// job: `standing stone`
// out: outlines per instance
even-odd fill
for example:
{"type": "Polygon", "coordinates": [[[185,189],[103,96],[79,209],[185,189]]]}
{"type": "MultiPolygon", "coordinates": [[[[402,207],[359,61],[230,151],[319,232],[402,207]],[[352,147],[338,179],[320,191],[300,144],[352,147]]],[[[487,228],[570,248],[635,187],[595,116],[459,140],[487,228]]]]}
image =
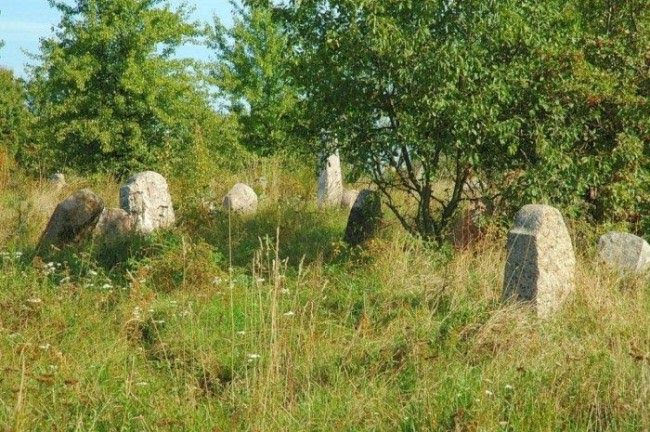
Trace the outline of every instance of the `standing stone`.
{"type": "Polygon", "coordinates": [[[374,235],[378,229],[381,221],[381,200],[378,192],[364,189],[358,195],[350,212],[344,236],[344,241],[350,245],[354,246],[363,243],[374,235]]]}
{"type": "Polygon", "coordinates": [[[125,210],[117,208],[105,208],[101,214],[94,231],[94,235],[104,241],[110,243],[116,242],[128,236],[132,229],[132,219],[125,210]]]}
{"type": "Polygon", "coordinates": [[[54,184],[61,185],[65,185],[66,183],[64,174],[60,173],[54,173],[49,177],[49,181],[54,184]]]}
{"type": "Polygon", "coordinates": [[[638,273],[642,273],[650,269],[650,245],[643,239],[630,233],[610,232],[600,237],[598,248],[599,257],[601,261],[622,272],[638,273]]]}
{"type": "Polygon", "coordinates": [[[65,177],[64,174],[60,173],[55,173],[50,176],[49,179],[50,184],[55,188],[57,192],[58,192],[63,189],[66,185],[65,177]]]}
{"type": "Polygon", "coordinates": [[[571,240],[561,214],[557,209],[544,205],[526,205],[515,215],[515,226],[508,234],[507,249],[508,253],[504,279],[504,299],[515,299],[534,303],[539,317],[547,317],[560,307],[570,292],[574,290],[575,258],[571,240]]]}
{"type": "Polygon", "coordinates": [[[257,195],[253,189],[244,183],[237,183],[228,193],[223,200],[223,206],[226,210],[241,214],[251,214],[256,212],[258,201],[257,195]]]}
{"type": "Polygon", "coordinates": [[[171,227],[175,222],[175,215],[167,182],[164,177],[154,171],[146,171],[131,176],[120,190],[120,207],[127,212],[132,219],[134,230],[141,233],[150,233],[157,229],[171,227]]]}
{"type": "Polygon", "coordinates": [[[327,158],[319,176],[318,185],[318,205],[321,207],[337,207],[341,204],[343,192],[343,185],[340,161],[338,154],[333,154],[327,158]]]}
{"type": "Polygon", "coordinates": [[[92,232],[104,208],[104,204],[102,200],[89,189],[83,189],[70,196],[57,205],[39,241],[38,249],[42,250],[54,246],[59,247],[65,244],[82,240],[92,232]]]}
{"type": "Polygon", "coordinates": [[[341,203],[341,208],[348,210],[351,210],[359,194],[359,191],[354,189],[350,189],[352,190],[345,190],[343,193],[341,203]]]}

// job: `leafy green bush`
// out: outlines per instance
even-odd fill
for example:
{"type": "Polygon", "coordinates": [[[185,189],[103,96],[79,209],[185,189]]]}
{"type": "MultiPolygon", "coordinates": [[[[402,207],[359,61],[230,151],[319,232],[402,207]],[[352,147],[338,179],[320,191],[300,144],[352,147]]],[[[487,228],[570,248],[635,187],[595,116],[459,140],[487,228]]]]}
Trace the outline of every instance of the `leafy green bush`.
{"type": "Polygon", "coordinates": [[[213,48],[216,54],[216,60],[211,66],[211,76],[218,89],[220,99],[228,111],[235,115],[240,126],[242,144],[247,148],[260,154],[268,155],[294,146],[295,130],[301,123],[298,108],[298,93],[288,69],[293,59],[293,53],[278,21],[273,19],[272,8],[267,4],[257,4],[245,0],[241,6],[233,2],[233,7],[237,12],[233,26],[229,28],[225,27],[222,22],[216,19],[209,38],[209,46],[213,48]]]}

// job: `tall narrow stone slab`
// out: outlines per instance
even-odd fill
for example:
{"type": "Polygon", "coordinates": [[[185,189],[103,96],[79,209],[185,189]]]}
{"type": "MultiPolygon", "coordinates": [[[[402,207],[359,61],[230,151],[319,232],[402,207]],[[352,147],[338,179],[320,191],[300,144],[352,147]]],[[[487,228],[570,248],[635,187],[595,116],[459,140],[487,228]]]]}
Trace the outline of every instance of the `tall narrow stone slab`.
{"type": "Polygon", "coordinates": [[[340,160],[338,154],[333,154],[326,159],[324,165],[321,170],[318,182],[318,203],[320,207],[337,207],[341,204],[343,193],[343,185],[340,160]]]}
{"type": "Polygon", "coordinates": [[[344,238],[345,242],[353,246],[361,244],[372,237],[378,229],[382,218],[381,205],[381,200],[378,192],[365,189],[359,193],[351,210],[349,215],[344,238]]]}
{"type": "Polygon", "coordinates": [[[611,232],[604,235],[599,239],[598,248],[598,252],[600,260],[618,271],[626,273],[642,273],[650,270],[650,245],[644,239],[629,233],[611,232]]]}
{"type": "Polygon", "coordinates": [[[504,298],[532,302],[536,307],[538,315],[543,318],[547,317],[557,310],[574,288],[575,266],[576,262],[571,239],[561,214],[557,209],[544,205],[526,205],[515,215],[515,225],[508,235],[507,248],[508,253],[504,278],[504,298]]]}
{"type": "Polygon", "coordinates": [[[132,220],[134,230],[141,233],[150,233],[157,229],[171,227],[175,222],[175,215],[167,182],[163,176],[153,171],[147,171],[131,176],[120,190],[120,207],[128,213],[132,220]]]}
{"type": "Polygon", "coordinates": [[[60,247],[66,244],[79,241],[87,237],[93,230],[104,208],[104,204],[102,200],[89,189],[84,189],[75,193],[57,205],[39,241],[38,249],[43,250],[52,246],[60,247]]]}

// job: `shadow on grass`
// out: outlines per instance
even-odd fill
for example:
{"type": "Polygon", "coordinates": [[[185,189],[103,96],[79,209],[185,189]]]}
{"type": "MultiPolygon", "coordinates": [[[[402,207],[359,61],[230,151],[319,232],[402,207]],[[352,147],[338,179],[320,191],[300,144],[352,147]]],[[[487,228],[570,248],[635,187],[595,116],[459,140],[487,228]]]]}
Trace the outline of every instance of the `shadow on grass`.
{"type": "Polygon", "coordinates": [[[198,207],[191,210],[182,223],[184,231],[199,238],[213,246],[222,255],[225,262],[232,256],[233,267],[249,267],[256,253],[267,239],[274,245],[279,230],[280,257],[288,260],[288,266],[293,267],[298,266],[300,262],[309,263],[318,260],[329,262],[336,258],[342,247],[341,241],[348,214],[337,209],[322,210],[306,203],[293,203],[260,209],[255,215],[242,216],[221,211],[211,213],[198,207]]]}
{"type": "Polygon", "coordinates": [[[145,271],[163,290],[195,282],[208,283],[206,277],[228,270],[229,256],[235,268],[248,273],[256,253],[266,244],[275,245],[276,235],[279,229],[280,258],[287,261],[289,270],[296,269],[301,263],[308,264],[318,261],[335,266],[359,259],[360,253],[356,248],[349,249],[341,242],[347,219],[347,213],[337,209],[323,210],[310,203],[299,201],[288,201],[283,203],[260,209],[255,215],[243,216],[220,211],[211,213],[199,206],[192,206],[179,216],[177,226],[172,229],[158,231],[146,236],[134,235],[109,243],[98,240],[85,242],[47,251],[25,250],[22,260],[27,267],[38,254],[38,261],[44,265],[50,262],[63,263],[67,273],[75,277],[85,277],[93,271],[98,271],[117,283],[126,285],[141,270],[145,271]]]}

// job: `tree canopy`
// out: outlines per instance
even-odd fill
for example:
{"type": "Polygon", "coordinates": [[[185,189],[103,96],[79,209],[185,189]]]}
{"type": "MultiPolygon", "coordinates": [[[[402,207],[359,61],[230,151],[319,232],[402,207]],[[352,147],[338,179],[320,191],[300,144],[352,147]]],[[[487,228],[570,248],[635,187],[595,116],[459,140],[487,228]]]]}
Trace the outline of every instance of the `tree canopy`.
{"type": "Polygon", "coordinates": [[[43,40],[37,62],[30,70],[29,99],[36,118],[36,138],[40,145],[33,157],[49,163],[68,166],[80,171],[110,171],[117,174],[165,163],[179,157],[191,147],[194,133],[209,109],[206,91],[196,84],[201,82],[190,61],[178,59],[172,56],[178,46],[194,40],[200,33],[197,24],[189,22],[188,11],[183,8],[172,10],[160,0],[92,0],[58,1],[50,0],[50,4],[61,12],[62,18],[54,37],[43,40]]]}
{"type": "Polygon", "coordinates": [[[605,1],[576,2],[544,1],[408,1],[299,0],[284,2],[275,9],[298,56],[292,75],[299,86],[311,136],[324,133],[330,137],[319,144],[320,149],[338,147],[349,161],[369,175],[383,193],[388,204],[406,228],[427,238],[440,238],[461,201],[478,197],[466,193],[468,183],[488,186],[479,197],[493,200],[505,194],[509,206],[518,206],[530,200],[550,202],[601,217],[621,210],[639,215],[638,198],[647,175],[650,136],[648,132],[648,37],[650,11],[647,0],[636,0],[615,5],[605,1]],[[401,200],[402,195],[412,196],[413,200],[401,200]]]}
{"type": "Polygon", "coordinates": [[[273,18],[273,7],[267,2],[257,3],[245,0],[239,4],[231,2],[236,13],[234,23],[231,27],[227,27],[217,18],[210,34],[209,43],[217,56],[211,68],[211,73],[219,95],[227,110],[235,114],[241,127],[243,144],[249,149],[262,154],[269,154],[290,147],[295,136],[293,132],[300,122],[297,112],[298,94],[289,73],[289,67],[292,61],[292,55],[287,38],[279,21],[273,18]]]}

